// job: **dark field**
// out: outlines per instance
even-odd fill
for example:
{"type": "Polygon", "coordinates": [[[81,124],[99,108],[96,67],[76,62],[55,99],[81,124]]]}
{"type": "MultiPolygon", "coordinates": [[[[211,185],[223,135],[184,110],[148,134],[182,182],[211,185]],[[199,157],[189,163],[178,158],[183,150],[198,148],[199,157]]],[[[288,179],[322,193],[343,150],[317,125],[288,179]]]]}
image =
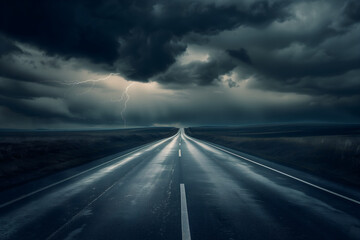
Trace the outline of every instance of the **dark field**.
{"type": "Polygon", "coordinates": [[[328,179],[360,187],[360,125],[281,125],[277,126],[247,127],[204,127],[190,128],[186,129],[186,133],[193,137],[211,142],[275,162],[294,168],[318,175],[328,179]]]}
{"type": "Polygon", "coordinates": [[[177,128],[143,128],[139,129],[111,130],[85,131],[0,131],[0,189],[8,188],[49,174],[54,172],[72,167],[138,146],[160,139],[172,136],[177,132],[177,128]]]}

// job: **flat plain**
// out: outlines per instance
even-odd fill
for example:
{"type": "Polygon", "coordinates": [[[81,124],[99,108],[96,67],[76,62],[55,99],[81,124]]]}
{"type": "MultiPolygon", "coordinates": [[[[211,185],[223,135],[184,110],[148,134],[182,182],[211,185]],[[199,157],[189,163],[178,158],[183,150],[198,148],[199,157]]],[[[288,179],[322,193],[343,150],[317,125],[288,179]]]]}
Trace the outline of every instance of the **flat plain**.
{"type": "Polygon", "coordinates": [[[193,137],[211,142],[255,156],[323,177],[338,182],[349,184],[355,186],[360,187],[360,125],[340,125],[292,124],[290,125],[278,125],[235,127],[193,127],[186,130],[187,134],[193,137]]]}
{"type": "Polygon", "coordinates": [[[0,190],[30,181],[50,174],[59,171],[76,166],[129,149],[161,139],[172,136],[177,132],[177,128],[133,128],[135,129],[111,130],[61,131],[48,131],[44,130],[36,131],[0,131],[0,190]]]}

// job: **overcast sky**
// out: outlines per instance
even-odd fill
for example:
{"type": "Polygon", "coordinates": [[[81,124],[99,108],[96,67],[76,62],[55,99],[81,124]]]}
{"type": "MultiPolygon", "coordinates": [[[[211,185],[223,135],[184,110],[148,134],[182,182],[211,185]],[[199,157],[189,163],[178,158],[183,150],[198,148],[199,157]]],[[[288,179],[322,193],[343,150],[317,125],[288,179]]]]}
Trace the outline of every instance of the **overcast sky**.
{"type": "Polygon", "coordinates": [[[141,1],[111,0],[68,0],[60,1],[38,0],[13,0],[0,2],[0,128],[40,128],[119,127],[131,126],[154,126],[173,125],[178,126],[244,124],[286,122],[341,122],[352,123],[360,121],[360,0],[298,0],[294,1],[274,0],[145,0],[141,1]]]}

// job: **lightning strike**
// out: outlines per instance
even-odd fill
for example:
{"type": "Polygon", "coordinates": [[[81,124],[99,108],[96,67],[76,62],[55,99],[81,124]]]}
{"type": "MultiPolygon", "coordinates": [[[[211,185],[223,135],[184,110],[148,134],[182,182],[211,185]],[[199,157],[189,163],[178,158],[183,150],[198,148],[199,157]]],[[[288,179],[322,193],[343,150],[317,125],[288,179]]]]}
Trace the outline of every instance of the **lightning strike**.
{"type": "MultiPolygon", "coordinates": [[[[126,87],[122,94],[120,98],[116,100],[112,100],[111,102],[124,102],[123,105],[123,107],[120,113],[124,126],[125,129],[126,127],[126,122],[125,113],[127,108],[127,104],[130,99],[130,96],[128,92],[130,88],[134,83],[135,82],[132,82],[126,87]]],[[[114,76],[118,76],[120,74],[118,73],[111,73],[105,77],[100,78],[96,79],[89,79],[81,81],[71,82],[66,82],[63,84],[75,86],[73,85],[79,85],[83,84],[92,83],[91,88],[92,89],[94,85],[94,84],[108,80],[112,77],[114,76]]]]}
{"type": "Polygon", "coordinates": [[[109,79],[114,76],[118,76],[120,74],[118,73],[111,73],[107,76],[102,78],[94,79],[88,79],[86,80],[73,82],[69,83],[65,83],[65,84],[70,85],[78,85],[88,83],[93,83],[93,84],[97,82],[105,81],[109,79]]]}
{"type": "Polygon", "coordinates": [[[124,106],[120,114],[122,119],[124,123],[124,128],[126,128],[126,120],[125,115],[124,115],[126,110],[128,101],[130,100],[130,96],[128,92],[130,88],[134,83],[130,83],[126,88],[122,95],[121,99],[123,99],[123,95],[125,97],[124,106]]]}

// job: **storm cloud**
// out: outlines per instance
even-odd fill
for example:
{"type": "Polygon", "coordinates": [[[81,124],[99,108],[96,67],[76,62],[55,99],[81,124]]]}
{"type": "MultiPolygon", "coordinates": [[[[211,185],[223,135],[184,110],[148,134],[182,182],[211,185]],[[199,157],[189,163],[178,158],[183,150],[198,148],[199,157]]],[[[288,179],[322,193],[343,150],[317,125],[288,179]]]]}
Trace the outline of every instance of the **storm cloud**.
{"type": "Polygon", "coordinates": [[[119,100],[130,80],[137,83],[131,87],[132,96],[126,116],[133,125],[182,124],[232,124],[253,122],[292,121],[333,121],[358,122],[360,118],[360,40],[360,2],[355,0],[302,0],[296,1],[274,0],[233,0],[163,1],[159,0],[51,1],[14,0],[0,2],[0,114],[0,122],[4,127],[61,126],[122,125],[121,113],[124,103],[119,100]],[[110,73],[117,73],[116,77],[105,81],[92,81],[106,77],[110,73]]]}
{"type": "Polygon", "coordinates": [[[0,11],[1,17],[0,30],[10,38],[37,46],[50,55],[56,55],[66,58],[86,58],[95,63],[102,63],[110,65],[114,69],[121,69],[126,76],[134,80],[145,81],[150,77],[165,70],[175,62],[175,57],[186,50],[186,44],[180,40],[186,33],[195,32],[201,34],[215,34],[221,31],[243,25],[257,26],[266,24],[279,18],[283,18],[281,3],[255,2],[251,4],[237,7],[232,4],[219,5],[215,2],[199,1],[103,1],[30,1],[16,0],[9,2],[3,3],[0,11]]]}

